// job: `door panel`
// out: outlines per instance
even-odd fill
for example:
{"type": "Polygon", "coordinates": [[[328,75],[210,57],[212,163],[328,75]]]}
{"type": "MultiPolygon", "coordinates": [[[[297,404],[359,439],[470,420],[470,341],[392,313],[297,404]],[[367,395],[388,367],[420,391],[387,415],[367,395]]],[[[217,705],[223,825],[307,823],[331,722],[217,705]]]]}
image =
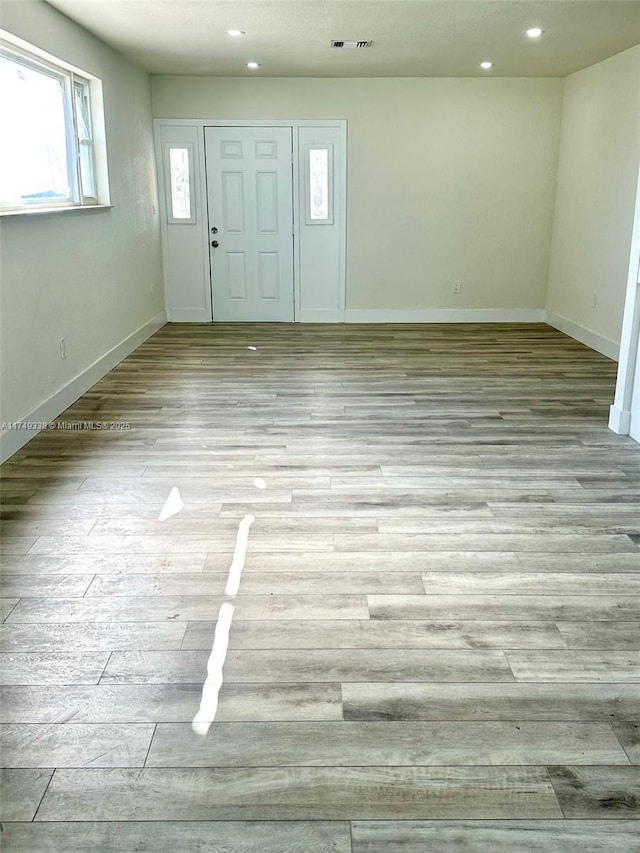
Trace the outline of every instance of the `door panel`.
{"type": "Polygon", "coordinates": [[[206,200],[204,188],[204,156],[203,135],[200,127],[184,125],[156,124],[156,153],[159,179],[160,225],[162,237],[162,256],[166,311],[170,322],[211,322],[211,297],[206,200]],[[171,152],[174,148],[187,153],[187,163],[190,218],[174,218],[172,197],[174,189],[184,189],[184,175],[171,175],[171,152]]]}
{"type": "Polygon", "coordinates": [[[220,176],[222,187],[222,202],[223,208],[222,212],[223,234],[244,234],[244,199],[243,176],[242,172],[233,172],[223,171],[220,176]]]}
{"type": "Polygon", "coordinates": [[[246,288],[245,254],[237,252],[229,252],[225,254],[226,268],[226,279],[228,300],[233,301],[246,301],[247,297],[246,288]]]}
{"type": "Polygon", "coordinates": [[[278,175],[274,172],[257,172],[256,177],[257,221],[257,226],[259,234],[278,234],[278,212],[277,197],[278,175]]]}
{"type": "Polygon", "coordinates": [[[205,127],[205,145],[210,243],[214,241],[219,245],[209,247],[210,255],[214,321],[293,321],[293,266],[292,132],[291,128],[205,127]]]}
{"type": "Polygon", "coordinates": [[[298,201],[299,249],[299,321],[304,322],[343,322],[345,309],[345,248],[346,143],[343,128],[331,126],[298,127],[298,155],[299,195],[298,201]]]}
{"type": "Polygon", "coordinates": [[[278,254],[270,252],[261,252],[259,258],[259,270],[260,298],[263,300],[279,300],[279,269],[278,254]]]}

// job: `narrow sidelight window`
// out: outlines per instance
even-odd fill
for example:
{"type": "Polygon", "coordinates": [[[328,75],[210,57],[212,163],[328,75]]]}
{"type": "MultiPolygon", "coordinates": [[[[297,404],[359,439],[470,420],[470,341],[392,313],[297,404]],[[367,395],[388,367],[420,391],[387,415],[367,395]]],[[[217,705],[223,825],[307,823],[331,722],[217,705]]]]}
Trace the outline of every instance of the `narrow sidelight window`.
{"type": "Polygon", "coordinates": [[[333,224],[333,208],[332,191],[333,187],[332,164],[332,146],[307,146],[307,209],[306,224],[333,224]]]}
{"type": "Polygon", "coordinates": [[[170,224],[191,224],[195,222],[193,188],[194,184],[193,173],[193,148],[191,143],[176,144],[172,143],[165,143],[165,157],[168,179],[167,196],[168,220],[170,224]]]}

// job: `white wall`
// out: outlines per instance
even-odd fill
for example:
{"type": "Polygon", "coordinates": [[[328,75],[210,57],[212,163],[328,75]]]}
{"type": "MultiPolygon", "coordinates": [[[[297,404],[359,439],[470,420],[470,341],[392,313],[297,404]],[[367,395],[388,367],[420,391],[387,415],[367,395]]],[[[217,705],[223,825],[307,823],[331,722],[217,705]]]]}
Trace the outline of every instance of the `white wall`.
{"type": "MultiPolygon", "coordinates": [[[[53,416],[51,408],[66,395],[54,396],[99,359],[163,312],[160,241],[153,143],[149,78],[97,39],[40,0],[3,0],[1,27],[103,80],[112,210],[67,212],[58,214],[3,217],[1,222],[2,364],[1,422],[19,421],[34,411],[53,416]],[[66,339],[68,358],[60,359],[59,338],[66,339]]],[[[17,436],[4,435],[3,442],[10,452],[16,449],[17,436]]],[[[75,397],[83,392],[81,380],[75,383],[75,397]]],[[[100,377],[95,368],[86,381],[100,377]]]]}
{"type": "Polygon", "coordinates": [[[154,76],[152,80],[153,113],[160,118],[348,119],[347,309],[537,309],[541,316],[546,291],[562,97],[561,79],[341,79],[221,78],[154,76]],[[453,278],[464,282],[460,296],[450,293],[453,278]]]}
{"type": "Polygon", "coordinates": [[[619,346],[627,279],[640,148],[640,47],[635,47],[568,77],[564,82],[564,100],[547,306],[550,322],[614,357],[619,346]],[[594,294],[598,306],[592,307],[594,294]]]}

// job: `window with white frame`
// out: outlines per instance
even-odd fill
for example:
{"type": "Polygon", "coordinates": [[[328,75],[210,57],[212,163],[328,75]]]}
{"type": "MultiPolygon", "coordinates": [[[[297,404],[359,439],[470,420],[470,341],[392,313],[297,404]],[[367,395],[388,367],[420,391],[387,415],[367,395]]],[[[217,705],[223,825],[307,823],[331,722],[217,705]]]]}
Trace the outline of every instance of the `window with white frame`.
{"type": "Polygon", "coordinates": [[[305,145],[306,173],[306,225],[333,225],[333,147],[331,143],[322,145],[305,145]]]}
{"type": "Polygon", "coordinates": [[[194,224],[196,221],[194,201],[194,176],[193,161],[194,157],[193,144],[189,142],[183,143],[165,142],[164,147],[165,188],[167,203],[167,220],[169,224],[194,224]]]}
{"type": "Polygon", "coordinates": [[[33,53],[3,39],[0,43],[0,212],[6,212],[91,206],[109,202],[99,196],[96,168],[96,150],[93,131],[94,117],[91,99],[92,85],[100,83],[96,79],[33,53]]]}

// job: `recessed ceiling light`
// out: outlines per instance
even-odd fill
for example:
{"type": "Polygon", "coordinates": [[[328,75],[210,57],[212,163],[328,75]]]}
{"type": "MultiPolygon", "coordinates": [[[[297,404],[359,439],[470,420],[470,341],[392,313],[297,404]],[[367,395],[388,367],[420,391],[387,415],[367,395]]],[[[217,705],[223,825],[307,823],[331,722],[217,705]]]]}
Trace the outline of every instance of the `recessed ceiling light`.
{"type": "Polygon", "coordinates": [[[484,61],[480,63],[480,67],[484,70],[489,70],[493,67],[493,63],[489,61],[484,61]]]}
{"type": "Polygon", "coordinates": [[[239,37],[245,34],[245,31],[240,30],[236,29],[230,29],[225,31],[227,35],[231,36],[232,37],[239,37]]]}
{"type": "Polygon", "coordinates": [[[246,67],[252,70],[258,69],[261,67],[260,64],[254,61],[249,61],[251,62],[248,62],[246,67]]]}
{"type": "Polygon", "coordinates": [[[526,35],[531,39],[535,39],[540,38],[544,31],[539,27],[533,27],[526,30],[526,35]]]}

